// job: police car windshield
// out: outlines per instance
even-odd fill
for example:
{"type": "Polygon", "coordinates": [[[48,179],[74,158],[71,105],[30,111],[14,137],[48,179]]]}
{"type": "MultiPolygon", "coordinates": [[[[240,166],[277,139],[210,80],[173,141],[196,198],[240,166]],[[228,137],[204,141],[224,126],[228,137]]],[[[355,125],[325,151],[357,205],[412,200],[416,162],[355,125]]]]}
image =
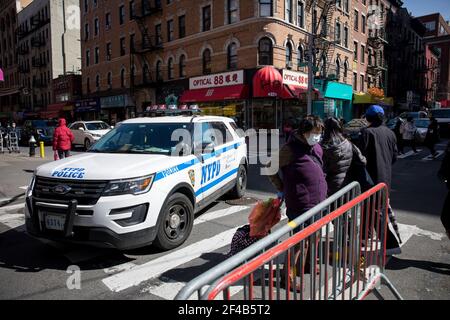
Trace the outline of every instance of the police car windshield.
{"type": "Polygon", "coordinates": [[[176,131],[181,133],[176,135],[177,140],[172,142],[172,136],[175,130],[189,130],[189,124],[171,123],[144,123],[142,124],[122,124],[111,131],[89,149],[89,152],[102,153],[140,154],[156,154],[171,155],[176,153],[174,151],[179,143],[178,137],[183,135],[182,131],[176,131]]]}

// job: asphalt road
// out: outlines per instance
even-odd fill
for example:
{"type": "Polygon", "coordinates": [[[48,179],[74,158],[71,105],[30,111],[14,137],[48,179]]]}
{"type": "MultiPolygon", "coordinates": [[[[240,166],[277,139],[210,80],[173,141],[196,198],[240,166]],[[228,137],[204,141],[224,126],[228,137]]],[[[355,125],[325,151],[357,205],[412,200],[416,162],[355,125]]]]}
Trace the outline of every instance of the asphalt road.
{"type": "MultiPolygon", "coordinates": [[[[0,207],[0,299],[172,299],[186,282],[224,260],[233,234],[236,228],[246,223],[251,205],[233,206],[219,200],[197,216],[191,237],[183,246],[168,252],[160,252],[151,247],[126,252],[60,244],[31,238],[24,232],[23,219],[23,197],[0,207]],[[81,268],[81,289],[69,289],[71,273],[67,272],[68,268],[81,268]]],[[[427,160],[428,150],[423,150],[417,155],[410,155],[400,160],[395,166],[391,201],[399,222],[403,241],[402,254],[390,259],[386,273],[402,295],[408,299],[450,299],[450,241],[445,236],[439,217],[446,189],[435,177],[443,156],[435,160],[427,160]]],[[[52,151],[47,147],[47,159],[28,158],[25,147],[20,155],[0,155],[0,203],[22,193],[30,178],[30,174],[23,171],[33,169],[44,162],[52,160],[52,151]]],[[[249,196],[263,199],[274,195],[274,190],[266,178],[259,175],[260,166],[250,167],[249,186],[249,196]]],[[[438,149],[444,149],[443,143],[438,149]]]]}

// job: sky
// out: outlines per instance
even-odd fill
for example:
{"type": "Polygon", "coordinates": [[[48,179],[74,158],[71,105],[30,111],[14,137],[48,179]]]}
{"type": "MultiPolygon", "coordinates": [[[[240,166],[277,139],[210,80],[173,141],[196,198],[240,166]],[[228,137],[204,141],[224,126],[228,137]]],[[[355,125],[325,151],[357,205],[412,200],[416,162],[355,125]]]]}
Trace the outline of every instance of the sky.
{"type": "Polygon", "coordinates": [[[450,0],[403,0],[404,4],[408,11],[412,12],[413,16],[421,16],[438,12],[443,16],[445,20],[450,20],[450,0]]]}

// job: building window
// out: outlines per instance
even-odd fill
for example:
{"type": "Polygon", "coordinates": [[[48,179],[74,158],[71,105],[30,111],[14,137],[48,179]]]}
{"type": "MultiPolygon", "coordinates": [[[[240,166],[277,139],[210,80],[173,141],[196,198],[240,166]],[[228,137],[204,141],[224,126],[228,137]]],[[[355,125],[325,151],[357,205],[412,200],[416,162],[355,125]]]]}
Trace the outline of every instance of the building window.
{"type": "Polygon", "coordinates": [[[111,60],[112,56],[112,46],[110,42],[106,44],[106,60],[109,61],[111,60]]]}
{"type": "Polygon", "coordinates": [[[345,61],[344,66],[344,82],[348,81],[347,80],[348,72],[348,61],[345,61]]]}
{"type": "Polygon", "coordinates": [[[366,16],[362,15],[361,18],[361,29],[363,34],[367,33],[366,32],[366,16]]]}
{"type": "Polygon", "coordinates": [[[122,69],[120,75],[121,87],[124,88],[126,84],[125,81],[125,69],[122,69]]]}
{"type": "Polygon", "coordinates": [[[358,43],[356,42],[354,42],[354,52],[353,57],[354,61],[357,61],[358,59],[358,43]]]}
{"type": "Polygon", "coordinates": [[[365,62],[365,46],[363,45],[361,45],[361,63],[364,64],[365,62]]]}
{"type": "Polygon", "coordinates": [[[179,38],[184,38],[186,35],[186,22],[185,15],[178,17],[179,34],[179,38]]]}
{"type": "Polygon", "coordinates": [[[238,21],[238,11],[239,7],[238,0],[228,0],[228,8],[227,6],[228,14],[228,24],[230,24],[234,23],[238,21]]]}
{"type": "Polygon", "coordinates": [[[363,92],[364,92],[364,75],[360,75],[360,91],[363,92]]]}
{"type": "Polygon", "coordinates": [[[340,46],[341,42],[341,24],[338,22],[336,22],[335,27],[335,40],[340,46]]]}
{"type": "Polygon", "coordinates": [[[258,53],[258,57],[259,59],[258,64],[261,65],[273,65],[273,46],[272,41],[268,38],[262,38],[259,42],[258,53]]]}
{"type": "Polygon", "coordinates": [[[326,77],[327,75],[327,59],[325,55],[322,55],[321,59],[321,63],[320,74],[322,77],[326,77]]]}
{"type": "Polygon", "coordinates": [[[206,49],[203,53],[203,74],[210,74],[211,72],[211,51],[208,49],[206,49]]]}
{"type": "Polygon", "coordinates": [[[337,59],[336,62],[336,75],[338,81],[340,79],[340,75],[341,63],[339,59],[337,59]]]}
{"type": "Polygon", "coordinates": [[[348,48],[349,32],[348,28],[346,25],[344,28],[344,45],[347,49],[348,48]]]}
{"type": "Polygon", "coordinates": [[[88,12],[88,0],[84,0],[84,11],[85,13],[88,12]]]}
{"type": "Polygon", "coordinates": [[[90,88],[90,79],[89,76],[86,80],[86,91],[89,95],[90,91],[91,93],[90,88]]]}
{"type": "Polygon", "coordinates": [[[300,67],[301,67],[304,59],[304,54],[303,49],[300,45],[298,48],[297,57],[297,66],[300,67]]]}
{"type": "Polygon", "coordinates": [[[125,39],[126,38],[122,37],[120,39],[120,55],[123,56],[126,54],[125,39]]]}
{"type": "Polygon", "coordinates": [[[132,0],[129,3],[129,12],[130,20],[133,20],[135,16],[135,2],[136,1],[132,0]]]}
{"type": "Polygon", "coordinates": [[[107,81],[108,89],[111,89],[112,87],[112,74],[110,71],[107,76],[107,81]]]}
{"type": "Polygon", "coordinates": [[[233,42],[228,46],[227,59],[227,64],[228,70],[233,70],[237,69],[238,65],[237,45],[233,42]]]}
{"type": "Polygon", "coordinates": [[[100,76],[98,75],[96,75],[95,83],[96,91],[98,92],[100,89],[100,76]]]}
{"type": "Polygon", "coordinates": [[[357,91],[357,81],[358,81],[357,77],[357,73],[355,71],[353,74],[353,87],[354,91],[357,91]]]}
{"type": "Polygon", "coordinates": [[[344,8],[343,6],[344,11],[348,13],[349,11],[349,0],[343,0],[344,2],[344,8]]]}
{"type": "Polygon", "coordinates": [[[94,23],[94,35],[97,36],[98,36],[99,32],[99,19],[97,18],[95,18],[94,23]]]}
{"type": "Polygon", "coordinates": [[[173,58],[169,58],[168,63],[168,79],[171,80],[174,78],[174,71],[173,58]]]}
{"type": "Polygon", "coordinates": [[[167,20],[167,26],[168,38],[168,42],[169,42],[173,41],[174,35],[174,27],[173,20],[169,20],[168,22],[167,20]]]}
{"type": "Polygon", "coordinates": [[[130,37],[130,52],[135,52],[136,48],[135,50],[135,34],[131,34],[130,37]]]}
{"type": "Polygon", "coordinates": [[[156,45],[161,45],[162,43],[162,29],[161,24],[159,24],[155,26],[155,34],[156,40],[155,38],[156,45]]]}
{"type": "Polygon", "coordinates": [[[144,64],[142,73],[143,75],[143,83],[146,84],[150,82],[150,73],[149,68],[147,64],[144,64]]]}
{"type": "Polygon", "coordinates": [[[260,12],[259,12],[261,17],[269,17],[273,15],[273,7],[272,0],[259,0],[259,4],[260,12]]]}
{"type": "Polygon", "coordinates": [[[293,15],[292,0],[285,0],[285,20],[289,22],[289,23],[293,23],[293,15]]]}
{"type": "Polygon", "coordinates": [[[161,81],[163,80],[162,76],[161,69],[162,62],[160,61],[158,61],[156,65],[156,79],[157,81],[161,81]]]}
{"type": "Polygon", "coordinates": [[[123,25],[125,20],[125,12],[124,5],[121,5],[119,8],[119,21],[120,25],[123,25]]]}
{"type": "Polygon", "coordinates": [[[106,13],[105,18],[106,29],[109,30],[111,27],[111,13],[106,13]]]}
{"type": "Polygon", "coordinates": [[[202,30],[203,32],[208,31],[211,29],[211,6],[206,6],[202,8],[202,14],[203,28],[202,30]]]}
{"type": "Polygon", "coordinates": [[[303,1],[298,1],[297,16],[297,23],[299,27],[304,28],[304,5],[303,1]]]}
{"type": "Polygon", "coordinates": [[[354,12],[354,30],[358,31],[359,27],[359,13],[356,9],[354,12]]]}
{"type": "Polygon", "coordinates": [[[84,32],[85,36],[85,38],[83,39],[88,40],[89,38],[89,24],[85,24],[84,32]]]}
{"type": "Polygon", "coordinates": [[[99,47],[96,47],[94,53],[94,63],[97,64],[99,63],[99,47]]]}
{"type": "Polygon", "coordinates": [[[340,8],[342,7],[342,0],[336,0],[336,6],[340,8]]]}
{"type": "Polygon", "coordinates": [[[186,77],[186,59],[185,55],[181,55],[183,56],[180,56],[179,64],[179,68],[180,78],[182,78],[186,77]]]}
{"type": "Polygon", "coordinates": [[[286,48],[285,58],[286,60],[286,66],[289,70],[292,66],[292,45],[289,43],[287,43],[286,48]]]}

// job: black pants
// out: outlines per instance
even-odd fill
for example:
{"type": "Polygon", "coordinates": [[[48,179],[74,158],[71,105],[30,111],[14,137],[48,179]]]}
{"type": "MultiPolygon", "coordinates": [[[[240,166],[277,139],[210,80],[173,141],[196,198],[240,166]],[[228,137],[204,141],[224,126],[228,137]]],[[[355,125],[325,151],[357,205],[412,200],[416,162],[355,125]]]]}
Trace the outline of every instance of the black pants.
{"type": "Polygon", "coordinates": [[[435,145],[434,143],[428,143],[427,146],[429,149],[431,154],[434,155],[436,154],[435,145]]]}
{"type": "Polygon", "coordinates": [[[69,157],[70,157],[70,150],[58,150],[58,155],[59,159],[63,159],[69,157]]]}
{"type": "Polygon", "coordinates": [[[410,146],[414,152],[417,152],[416,146],[416,142],[415,139],[411,139],[413,140],[403,140],[400,152],[404,153],[404,146],[410,146]]]}

